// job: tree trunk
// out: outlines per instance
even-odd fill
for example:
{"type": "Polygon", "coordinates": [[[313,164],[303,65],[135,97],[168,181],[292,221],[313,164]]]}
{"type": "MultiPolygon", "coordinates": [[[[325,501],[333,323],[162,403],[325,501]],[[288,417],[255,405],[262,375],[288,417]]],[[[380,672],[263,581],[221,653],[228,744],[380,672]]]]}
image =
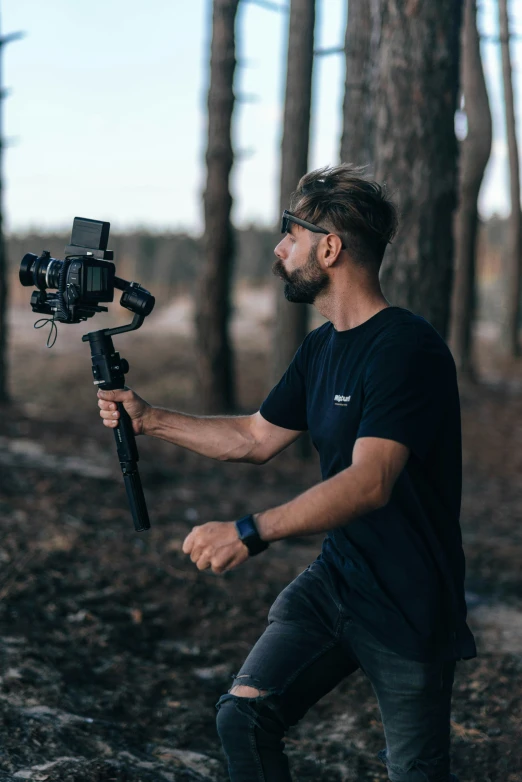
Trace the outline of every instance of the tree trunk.
{"type": "Polygon", "coordinates": [[[426,317],[445,339],[449,318],[453,255],[452,216],[456,205],[457,170],[457,145],[454,129],[454,117],[458,89],[459,37],[461,14],[461,0],[438,0],[434,3],[415,0],[383,0],[376,4],[375,19],[380,37],[374,95],[375,127],[375,179],[386,182],[399,204],[401,221],[398,235],[385,254],[381,275],[384,293],[394,303],[426,317]]]}
{"type": "Polygon", "coordinates": [[[340,149],[340,161],[359,165],[367,165],[373,162],[373,125],[371,113],[370,87],[371,83],[372,19],[370,0],[348,0],[348,12],[345,39],[346,74],[343,107],[343,126],[340,149]]]}
{"type": "Polygon", "coordinates": [[[204,196],[204,211],[205,227],[203,240],[204,256],[204,267],[198,286],[196,306],[199,376],[202,401],[208,413],[231,412],[235,407],[233,356],[229,332],[230,302],[230,284],[233,261],[234,243],[230,216],[232,201],[229,186],[229,177],[233,162],[233,152],[231,138],[231,126],[234,103],[233,82],[236,63],[235,54],[235,21],[239,0],[214,0],[210,71],[210,85],[208,95],[208,144],[206,156],[207,180],[204,196]]]}
{"type": "MultiPolygon", "coordinates": [[[[7,263],[5,243],[3,232],[3,209],[2,204],[3,186],[1,171],[0,174],[0,404],[5,404],[9,402],[8,383],[8,362],[7,358],[8,342],[7,338],[8,334],[8,314],[7,310],[8,298],[7,292],[8,288],[8,282],[7,263]]],[[[2,141],[0,138],[0,166],[1,168],[2,145],[2,141]]]]}
{"type": "Polygon", "coordinates": [[[478,219],[477,201],[485,169],[490,155],[492,140],[492,120],[482,64],[476,18],[476,0],[465,0],[464,20],[462,34],[460,71],[461,75],[461,89],[464,99],[464,108],[467,119],[467,134],[460,145],[459,204],[455,222],[455,271],[452,300],[451,343],[458,370],[472,379],[474,375],[472,357],[472,330],[476,298],[475,266],[478,219]]]}
{"type": "Polygon", "coordinates": [[[8,331],[8,314],[7,310],[8,300],[8,276],[6,250],[3,227],[3,156],[4,150],[3,127],[3,103],[4,97],[2,93],[3,83],[3,53],[4,41],[0,39],[0,404],[5,404],[9,402],[8,381],[8,361],[7,357],[8,343],[7,339],[8,331]]]}
{"type": "Polygon", "coordinates": [[[522,228],[520,201],[520,185],[519,162],[512,81],[512,73],[509,42],[509,26],[507,0],[499,0],[499,14],[505,111],[506,115],[506,126],[509,160],[510,180],[511,212],[508,225],[507,284],[507,300],[506,321],[504,325],[505,352],[514,357],[520,354],[518,338],[520,312],[521,278],[522,228]]]}
{"type": "MultiPolygon", "coordinates": [[[[315,15],[315,0],[291,0],[290,9],[287,73],[282,148],[280,195],[280,211],[288,208],[290,196],[295,189],[301,176],[307,172],[309,143],[315,15]]],[[[274,381],[278,381],[288,366],[295,352],[308,332],[308,305],[289,303],[282,294],[281,281],[276,280],[276,318],[273,351],[274,357],[273,361],[274,381]]]]}

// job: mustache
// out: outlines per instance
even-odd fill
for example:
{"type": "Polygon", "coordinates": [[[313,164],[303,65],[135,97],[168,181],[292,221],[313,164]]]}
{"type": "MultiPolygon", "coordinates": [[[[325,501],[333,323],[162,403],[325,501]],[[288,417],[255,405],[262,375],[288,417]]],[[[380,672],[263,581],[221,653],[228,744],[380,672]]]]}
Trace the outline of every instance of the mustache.
{"type": "Polygon", "coordinates": [[[290,282],[290,277],[286,272],[283,265],[282,260],[278,259],[272,263],[271,271],[274,275],[279,277],[286,282],[290,282]]]}

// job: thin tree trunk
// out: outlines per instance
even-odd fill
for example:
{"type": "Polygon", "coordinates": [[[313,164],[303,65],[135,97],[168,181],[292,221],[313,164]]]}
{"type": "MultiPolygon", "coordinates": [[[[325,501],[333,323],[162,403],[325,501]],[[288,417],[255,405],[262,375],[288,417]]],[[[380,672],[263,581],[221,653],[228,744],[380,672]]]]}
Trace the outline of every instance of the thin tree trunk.
{"type": "MultiPolygon", "coordinates": [[[[281,212],[288,207],[291,194],[295,189],[301,176],[307,173],[309,144],[315,15],[315,0],[291,0],[290,8],[286,90],[283,133],[280,194],[280,206],[281,212]]],[[[299,345],[305,337],[308,330],[308,306],[303,304],[288,303],[282,294],[281,283],[277,279],[276,286],[276,312],[275,335],[273,347],[273,364],[274,380],[278,381],[286,369],[299,345]]]]}
{"type": "Polygon", "coordinates": [[[470,378],[474,377],[472,357],[472,333],[476,296],[475,266],[478,219],[477,203],[485,169],[490,155],[492,140],[492,120],[481,57],[476,17],[476,0],[465,0],[464,21],[462,31],[461,60],[461,89],[464,99],[464,108],[467,119],[467,134],[460,145],[459,205],[455,223],[455,271],[452,302],[451,343],[458,370],[470,378]]]}
{"type": "Polygon", "coordinates": [[[8,341],[8,315],[7,311],[8,297],[8,276],[6,250],[3,227],[3,156],[4,150],[3,127],[3,54],[4,41],[0,39],[0,404],[5,404],[9,402],[8,381],[8,361],[7,357],[8,341]]]}
{"type": "Polygon", "coordinates": [[[395,304],[412,310],[428,319],[444,338],[449,320],[453,257],[452,217],[456,204],[457,172],[457,144],[454,131],[454,117],[458,89],[459,37],[461,14],[461,0],[438,0],[434,3],[415,0],[381,0],[376,6],[376,17],[380,38],[374,95],[375,127],[375,179],[386,182],[390,193],[398,200],[401,216],[399,233],[385,255],[381,277],[385,295],[395,304]]]}
{"type": "Polygon", "coordinates": [[[230,216],[232,201],[229,186],[229,178],[233,163],[233,152],[231,138],[231,126],[234,103],[233,82],[236,63],[235,54],[235,21],[239,0],[214,0],[210,72],[210,85],[208,95],[208,144],[206,156],[207,180],[204,201],[205,230],[203,239],[204,255],[204,268],[199,282],[196,306],[197,310],[196,321],[198,340],[198,360],[202,401],[208,413],[229,412],[235,408],[233,356],[229,332],[230,302],[230,284],[233,260],[234,244],[230,216]]]}
{"type": "Polygon", "coordinates": [[[345,38],[346,77],[343,105],[343,126],[340,149],[340,161],[359,165],[367,165],[373,162],[373,124],[371,116],[371,103],[370,99],[372,24],[371,4],[369,0],[348,0],[348,11],[345,38]]]}
{"type": "Polygon", "coordinates": [[[509,43],[509,25],[507,0],[499,0],[499,14],[503,80],[510,176],[511,212],[508,225],[507,286],[507,302],[506,321],[504,325],[505,351],[513,357],[520,355],[518,337],[520,314],[521,279],[522,229],[522,221],[520,205],[520,185],[519,162],[512,81],[512,72],[509,43]]]}

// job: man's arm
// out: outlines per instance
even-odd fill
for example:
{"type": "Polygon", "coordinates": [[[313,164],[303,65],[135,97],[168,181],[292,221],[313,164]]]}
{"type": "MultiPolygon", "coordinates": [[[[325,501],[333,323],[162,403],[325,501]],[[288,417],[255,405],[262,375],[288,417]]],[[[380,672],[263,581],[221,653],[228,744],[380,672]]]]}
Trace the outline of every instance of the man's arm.
{"type": "Polygon", "coordinates": [[[265,463],[295,440],[302,432],[275,426],[264,419],[259,412],[246,416],[208,417],[198,417],[154,407],[151,416],[145,427],[144,433],[184,447],[208,457],[224,461],[240,462],[265,463]]]}
{"type": "Polygon", "coordinates": [[[261,538],[269,542],[297,535],[305,535],[323,532],[342,526],[359,517],[388,503],[395,482],[407,463],[410,452],[407,447],[395,441],[363,436],[356,441],[353,452],[352,465],[336,475],[317,485],[285,504],[255,515],[256,525],[261,538]]]}
{"type": "Polygon", "coordinates": [[[130,417],[135,435],[144,434],[156,437],[214,459],[226,461],[240,461],[263,464],[286,447],[300,435],[301,431],[286,429],[270,423],[258,412],[250,416],[208,417],[199,417],[151,406],[130,389],[123,390],[98,391],[100,414],[106,426],[113,428],[117,425],[120,415],[116,407],[116,402],[122,402],[130,417]]]}
{"type": "MultiPolygon", "coordinates": [[[[260,538],[269,542],[292,536],[319,533],[345,525],[364,514],[383,506],[389,501],[393,487],[409,458],[409,448],[397,442],[380,438],[364,437],[357,440],[354,447],[352,465],[335,476],[313,487],[284,505],[254,515],[260,538]]],[[[233,569],[249,558],[247,547],[239,540],[234,522],[209,522],[194,527],[184,541],[183,550],[201,571],[209,567],[217,574],[233,569]]]]}

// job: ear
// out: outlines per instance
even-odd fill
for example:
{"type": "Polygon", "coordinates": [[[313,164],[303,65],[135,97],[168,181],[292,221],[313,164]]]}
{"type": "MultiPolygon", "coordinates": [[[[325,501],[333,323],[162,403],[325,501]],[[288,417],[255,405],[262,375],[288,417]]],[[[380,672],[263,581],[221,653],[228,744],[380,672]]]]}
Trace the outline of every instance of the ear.
{"type": "Polygon", "coordinates": [[[323,261],[325,266],[330,267],[336,263],[342,251],[342,240],[335,234],[327,234],[321,241],[321,258],[323,261]]]}

